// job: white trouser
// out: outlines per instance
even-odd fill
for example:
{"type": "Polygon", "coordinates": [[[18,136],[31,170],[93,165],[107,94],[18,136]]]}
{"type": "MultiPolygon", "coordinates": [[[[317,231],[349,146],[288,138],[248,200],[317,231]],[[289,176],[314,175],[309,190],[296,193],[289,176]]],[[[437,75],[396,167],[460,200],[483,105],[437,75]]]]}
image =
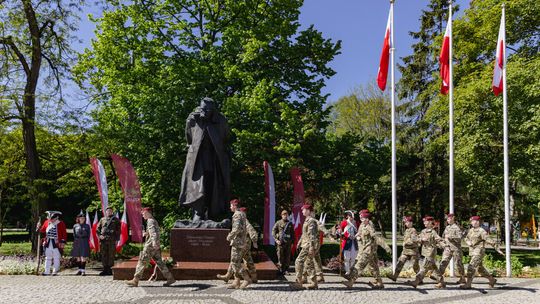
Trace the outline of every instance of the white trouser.
{"type": "Polygon", "coordinates": [[[345,272],[348,274],[353,266],[358,252],[357,251],[353,246],[351,249],[343,251],[344,259],[344,264],[345,272]]]}
{"type": "Polygon", "coordinates": [[[53,273],[58,273],[60,269],[60,253],[58,249],[53,247],[52,243],[49,243],[47,248],[45,250],[45,274],[49,274],[50,272],[51,265],[54,260],[54,266],[53,273]]]}

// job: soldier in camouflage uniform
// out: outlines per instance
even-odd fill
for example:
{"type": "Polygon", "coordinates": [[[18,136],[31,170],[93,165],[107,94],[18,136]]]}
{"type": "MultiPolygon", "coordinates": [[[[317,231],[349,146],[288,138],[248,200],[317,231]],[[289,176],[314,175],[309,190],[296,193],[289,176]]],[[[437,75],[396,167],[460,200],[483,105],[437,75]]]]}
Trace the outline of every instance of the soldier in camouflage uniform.
{"type": "Polygon", "coordinates": [[[291,287],[295,289],[303,289],[302,280],[304,269],[307,272],[310,283],[307,287],[307,289],[317,289],[318,287],[316,276],[315,264],[315,256],[319,242],[319,232],[317,220],[312,217],[313,209],[311,205],[304,204],[302,207],[302,214],[306,217],[302,229],[302,235],[299,242],[301,250],[295,262],[296,278],[295,282],[291,283],[291,287]]]}
{"type": "Polygon", "coordinates": [[[486,243],[492,245],[499,253],[498,244],[492,240],[484,229],[480,227],[480,216],[472,216],[470,220],[472,227],[469,231],[466,237],[466,242],[469,247],[470,262],[468,266],[466,283],[460,285],[460,288],[465,289],[470,289],[472,284],[473,277],[477,271],[482,277],[489,279],[489,285],[492,289],[497,281],[486,269],[483,265],[483,258],[485,254],[485,247],[486,243]]]}
{"type": "MultiPolygon", "coordinates": [[[[253,283],[257,283],[257,276],[255,264],[252,257],[251,253],[251,249],[252,245],[256,250],[258,247],[258,234],[254,227],[250,223],[246,217],[246,227],[247,231],[246,238],[246,244],[245,251],[243,255],[243,260],[245,264],[253,283]]],[[[224,280],[226,284],[233,276],[233,266],[230,262],[227,273],[224,275],[217,275],[217,279],[224,280]]],[[[242,207],[238,209],[246,214],[248,208],[242,207]]]]}
{"type": "Polygon", "coordinates": [[[140,254],[133,279],[127,282],[128,286],[137,287],[140,279],[143,274],[147,264],[153,259],[167,281],[162,286],[169,286],[176,281],[170,272],[167,266],[162,259],[160,247],[160,229],[158,223],[153,217],[150,208],[142,208],[141,213],[143,217],[147,222],[147,228],[144,235],[146,239],[143,250],[140,254]]]}
{"type": "Polygon", "coordinates": [[[105,217],[101,218],[98,224],[97,229],[97,234],[99,238],[100,244],[100,250],[102,261],[103,267],[103,271],[98,275],[112,275],[111,267],[114,266],[114,261],[116,250],[116,243],[119,239],[120,235],[120,222],[118,218],[113,215],[113,209],[110,207],[108,207],[105,212],[105,217]]]}
{"type": "Polygon", "coordinates": [[[453,258],[457,266],[458,271],[460,276],[458,283],[462,284],[465,283],[465,273],[462,258],[461,239],[462,241],[462,232],[459,226],[455,223],[455,219],[454,214],[450,213],[447,216],[447,225],[443,233],[443,237],[446,243],[440,263],[439,269],[439,273],[444,276],[445,271],[452,258],[453,258]]]}
{"type": "Polygon", "coordinates": [[[274,226],[272,230],[272,235],[275,241],[276,245],[276,249],[278,260],[278,264],[277,264],[280,274],[284,275],[288,270],[290,264],[291,254],[291,249],[292,243],[295,237],[293,224],[288,218],[288,213],[285,209],[281,213],[281,220],[277,221],[274,226]]]}
{"type": "Polygon", "coordinates": [[[390,252],[391,250],[381,237],[377,235],[373,225],[369,219],[370,213],[366,210],[361,210],[360,215],[361,223],[358,229],[358,232],[356,236],[358,241],[359,249],[354,267],[351,271],[348,281],[342,282],[346,287],[351,288],[362,271],[369,265],[372,269],[375,280],[376,281],[367,283],[374,289],[378,289],[385,288],[381,278],[378,264],[377,247],[381,246],[385,251],[390,252]]]}
{"type": "Polygon", "coordinates": [[[419,237],[422,247],[421,253],[425,258],[421,269],[416,276],[415,281],[408,281],[407,283],[415,288],[418,286],[425,276],[427,271],[432,271],[432,275],[439,284],[435,286],[439,288],[444,287],[444,277],[439,272],[436,262],[435,257],[437,253],[437,247],[444,248],[446,245],[445,241],[439,236],[433,228],[433,217],[429,216],[426,216],[422,219],[426,228],[421,231],[419,237]]]}
{"type": "Polygon", "coordinates": [[[416,230],[413,226],[413,220],[411,216],[406,216],[402,219],[406,227],[403,240],[403,249],[401,254],[398,260],[394,273],[386,276],[395,282],[399,276],[400,273],[405,263],[410,260],[413,266],[413,269],[417,275],[420,270],[419,263],[419,240],[418,235],[416,230]]]}
{"type": "Polygon", "coordinates": [[[227,237],[227,241],[230,242],[231,250],[231,263],[233,274],[235,278],[233,283],[227,288],[232,289],[245,289],[252,281],[247,271],[243,268],[242,263],[244,256],[246,246],[247,232],[246,221],[247,221],[245,213],[239,210],[239,206],[240,200],[235,199],[230,202],[230,210],[234,213],[232,219],[232,228],[227,237]],[[240,282],[243,278],[244,282],[240,282]]]}

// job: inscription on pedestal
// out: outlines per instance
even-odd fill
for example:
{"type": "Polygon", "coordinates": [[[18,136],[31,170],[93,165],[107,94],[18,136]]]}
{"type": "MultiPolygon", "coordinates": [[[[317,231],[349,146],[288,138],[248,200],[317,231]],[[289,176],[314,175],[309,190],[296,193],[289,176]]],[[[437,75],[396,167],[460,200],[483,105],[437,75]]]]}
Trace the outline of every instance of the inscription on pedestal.
{"type": "Polygon", "coordinates": [[[226,237],[229,232],[229,229],[202,229],[180,228],[173,228],[171,231],[171,257],[178,262],[226,262],[230,261],[230,248],[229,244],[226,240],[226,237]]]}

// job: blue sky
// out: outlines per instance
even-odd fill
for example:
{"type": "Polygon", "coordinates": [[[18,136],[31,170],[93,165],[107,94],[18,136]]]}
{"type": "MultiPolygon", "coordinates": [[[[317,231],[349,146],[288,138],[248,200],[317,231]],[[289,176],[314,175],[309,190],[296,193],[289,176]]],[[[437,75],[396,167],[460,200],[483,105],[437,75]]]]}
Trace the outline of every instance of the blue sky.
{"type": "MultiPolygon", "coordinates": [[[[325,38],[330,38],[335,41],[342,40],[342,48],[341,52],[330,65],[337,73],[327,81],[327,85],[323,92],[331,94],[328,101],[332,102],[343,96],[350,94],[355,86],[362,85],[375,81],[389,8],[389,1],[385,0],[305,0],[301,9],[300,22],[305,29],[313,23],[316,29],[322,32],[325,38]]],[[[400,62],[400,57],[408,56],[412,52],[410,47],[413,41],[408,34],[409,31],[417,31],[420,25],[419,18],[423,10],[427,7],[429,0],[397,0],[395,5],[394,20],[394,34],[396,53],[396,63],[400,62]]],[[[96,7],[88,7],[84,9],[79,31],[77,35],[83,43],[75,48],[80,51],[90,45],[90,41],[94,36],[94,24],[88,21],[87,14],[100,15],[100,9],[96,7]]],[[[453,1],[460,6],[459,16],[468,5],[468,0],[453,1]]],[[[400,74],[396,73],[396,82],[400,74]]]]}

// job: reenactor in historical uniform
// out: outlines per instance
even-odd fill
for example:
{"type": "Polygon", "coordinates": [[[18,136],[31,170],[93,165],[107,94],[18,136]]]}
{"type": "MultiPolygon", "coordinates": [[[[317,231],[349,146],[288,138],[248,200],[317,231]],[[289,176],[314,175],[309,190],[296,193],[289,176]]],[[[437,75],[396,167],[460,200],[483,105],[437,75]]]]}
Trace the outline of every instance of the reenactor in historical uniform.
{"type": "Polygon", "coordinates": [[[169,286],[176,282],[175,281],[167,266],[162,259],[160,247],[160,229],[157,221],[152,217],[151,208],[142,208],[141,213],[143,217],[147,222],[147,228],[144,234],[146,239],[143,250],[140,254],[133,279],[127,282],[128,286],[137,287],[140,279],[148,263],[153,259],[156,265],[161,271],[167,281],[162,286],[169,286]]]}
{"type": "Polygon", "coordinates": [[[486,269],[483,265],[483,258],[485,254],[485,249],[486,243],[493,246],[496,251],[504,255],[499,249],[498,244],[490,238],[485,230],[480,225],[480,216],[473,216],[469,219],[472,226],[466,237],[466,242],[469,247],[469,251],[470,261],[468,266],[466,283],[460,285],[460,288],[465,289],[470,289],[471,287],[473,278],[476,272],[489,280],[489,285],[492,289],[497,281],[486,269]]]}
{"type": "Polygon", "coordinates": [[[413,220],[411,216],[406,216],[402,218],[406,228],[404,235],[403,242],[403,247],[402,252],[398,260],[394,273],[387,275],[388,278],[395,282],[399,276],[400,273],[405,263],[410,260],[413,266],[413,269],[417,275],[420,270],[419,263],[419,240],[418,235],[416,230],[413,226],[413,220]]]}
{"type": "Polygon", "coordinates": [[[102,261],[103,267],[103,271],[98,275],[112,275],[112,271],[111,269],[114,265],[114,261],[116,250],[116,244],[120,236],[120,229],[121,225],[119,219],[112,214],[114,213],[112,208],[108,207],[105,212],[105,217],[101,218],[98,224],[97,229],[97,234],[99,238],[100,244],[100,250],[102,261]]]}
{"type": "Polygon", "coordinates": [[[252,281],[248,271],[243,268],[242,263],[244,257],[246,245],[246,240],[248,237],[246,221],[247,221],[245,213],[239,210],[240,206],[239,207],[240,200],[235,199],[230,202],[230,209],[233,213],[232,222],[232,228],[227,237],[227,241],[230,243],[231,249],[231,264],[234,277],[234,282],[227,288],[232,289],[245,289],[252,281]],[[243,278],[244,282],[240,282],[243,278]]]}
{"type": "Polygon", "coordinates": [[[274,224],[272,231],[272,235],[275,241],[276,246],[276,250],[278,261],[277,265],[280,273],[283,275],[287,273],[290,264],[291,254],[291,248],[293,241],[295,237],[294,230],[294,226],[288,217],[288,213],[285,209],[281,213],[281,219],[274,224]]]}
{"type": "Polygon", "coordinates": [[[340,224],[339,231],[338,233],[342,241],[340,245],[343,253],[343,260],[345,272],[345,276],[349,275],[352,268],[356,259],[358,252],[358,244],[356,239],[356,235],[358,231],[358,227],[354,218],[354,212],[349,210],[345,212],[344,220],[340,224]]]}
{"type": "Polygon", "coordinates": [[[456,224],[454,214],[450,213],[447,216],[447,225],[443,233],[443,237],[446,243],[440,263],[439,268],[439,273],[444,276],[445,271],[452,258],[453,258],[457,266],[458,271],[460,276],[458,283],[462,284],[466,282],[465,279],[465,272],[462,260],[462,252],[461,243],[463,235],[460,227],[456,224]]]}
{"type": "Polygon", "coordinates": [[[372,269],[375,281],[367,283],[374,289],[378,289],[385,288],[381,278],[378,264],[377,247],[381,246],[385,251],[390,252],[391,250],[381,237],[377,235],[373,225],[369,219],[370,213],[366,210],[362,210],[360,214],[361,223],[359,227],[356,236],[359,245],[359,249],[354,267],[351,271],[348,281],[342,282],[346,287],[351,288],[362,271],[369,265],[372,269]]]}
{"type": "Polygon", "coordinates": [[[62,213],[58,211],[47,211],[48,219],[41,225],[38,223],[37,229],[41,233],[46,235],[42,240],[42,244],[45,255],[45,272],[41,275],[49,275],[56,276],[60,270],[60,262],[62,253],[67,240],[67,232],[65,223],[59,218],[62,213]],[[53,266],[52,273],[51,272],[51,266],[53,266]]]}
{"type": "Polygon", "coordinates": [[[296,281],[290,284],[293,289],[302,289],[303,287],[302,283],[304,274],[304,269],[307,273],[308,279],[310,283],[307,287],[307,289],[317,289],[318,285],[316,276],[315,263],[315,255],[317,251],[317,247],[319,246],[319,234],[318,221],[312,217],[313,211],[312,205],[304,204],[302,207],[302,214],[304,215],[305,219],[302,229],[302,235],[299,242],[301,250],[295,261],[296,281]]]}
{"type": "MultiPolygon", "coordinates": [[[[246,227],[247,231],[246,236],[246,243],[245,250],[243,256],[243,260],[245,264],[253,283],[257,283],[257,276],[255,264],[252,257],[251,253],[251,249],[252,245],[256,250],[258,247],[258,233],[246,217],[246,227]]],[[[217,275],[217,279],[224,280],[226,284],[233,276],[233,270],[232,263],[230,263],[228,269],[227,273],[224,275],[217,275]]],[[[238,209],[246,214],[248,208],[242,207],[238,209]]]]}
{"type": "Polygon", "coordinates": [[[408,281],[407,283],[415,288],[420,284],[428,271],[432,270],[432,275],[435,280],[438,281],[437,288],[445,288],[444,277],[439,272],[436,262],[435,257],[437,253],[437,247],[442,248],[446,247],[446,242],[441,238],[433,228],[434,219],[430,216],[426,216],[422,219],[426,228],[421,231],[419,238],[422,248],[421,253],[424,257],[424,262],[420,271],[418,272],[414,281],[408,281]]]}

